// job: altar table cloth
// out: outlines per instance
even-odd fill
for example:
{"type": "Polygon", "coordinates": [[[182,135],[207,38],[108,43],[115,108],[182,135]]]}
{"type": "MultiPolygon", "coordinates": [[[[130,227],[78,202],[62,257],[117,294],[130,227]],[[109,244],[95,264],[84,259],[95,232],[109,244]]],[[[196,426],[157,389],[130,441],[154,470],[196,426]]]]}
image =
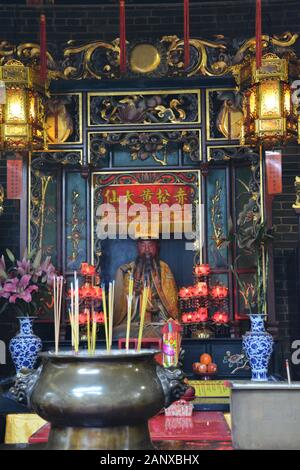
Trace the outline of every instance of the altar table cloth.
{"type": "MultiPolygon", "coordinates": [[[[188,441],[201,441],[212,442],[219,441],[231,443],[231,435],[228,416],[225,418],[222,412],[194,412],[191,417],[167,417],[163,414],[158,415],[149,420],[149,430],[152,441],[165,441],[169,440],[188,441]]],[[[50,424],[48,423],[30,437],[29,444],[43,443],[47,442],[50,429],[50,424]]]]}
{"type": "Polygon", "coordinates": [[[27,413],[29,414],[11,414],[7,415],[6,420],[5,444],[12,444],[27,443],[30,436],[43,426],[47,422],[35,414],[27,413]]]}

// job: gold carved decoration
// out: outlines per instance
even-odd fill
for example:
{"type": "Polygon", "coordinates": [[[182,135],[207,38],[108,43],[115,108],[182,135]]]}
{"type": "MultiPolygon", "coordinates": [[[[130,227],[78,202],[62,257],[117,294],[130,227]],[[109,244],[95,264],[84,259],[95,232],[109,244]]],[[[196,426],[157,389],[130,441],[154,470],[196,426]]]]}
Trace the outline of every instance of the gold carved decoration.
{"type": "Polygon", "coordinates": [[[295,209],[300,209],[300,176],[296,176],[294,186],[295,184],[296,192],[296,200],[292,207],[295,209]]]}
{"type": "MultiPolygon", "coordinates": [[[[149,41],[128,42],[127,46],[128,71],[126,75],[136,77],[140,75],[145,75],[149,77],[212,76],[218,77],[232,73],[232,67],[244,60],[245,56],[255,51],[255,37],[240,43],[227,39],[221,35],[214,41],[197,38],[190,38],[191,61],[188,69],[184,69],[184,41],[176,36],[163,36],[160,41],[153,42],[149,41]]],[[[59,57],[56,58],[54,53],[47,51],[47,62],[50,80],[62,78],[79,80],[84,79],[115,79],[120,78],[119,60],[120,54],[119,38],[110,42],[96,41],[86,44],[77,44],[75,40],[70,40],[65,48],[58,52],[59,57]]],[[[0,44],[0,61],[2,65],[12,58],[16,58],[27,66],[39,65],[40,46],[35,43],[26,43],[15,46],[3,40],[0,44]]],[[[280,36],[263,36],[263,49],[271,48],[281,55],[287,52],[297,41],[299,35],[288,32],[280,36]]],[[[299,73],[300,67],[299,60],[295,59],[293,66],[299,73]]]]}
{"type": "Polygon", "coordinates": [[[213,230],[213,237],[212,237],[216,244],[217,249],[221,248],[224,242],[225,237],[223,231],[223,225],[221,207],[220,205],[222,193],[222,188],[220,184],[219,180],[216,180],[215,187],[215,192],[211,199],[211,222],[213,230]]]}
{"type": "Polygon", "coordinates": [[[45,216],[46,198],[48,186],[53,176],[41,175],[39,171],[35,171],[35,176],[40,180],[41,186],[39,195],[32,195],[31,200],[33,208],[35,215],[31,215],[32,222],[38,227],[38,238],[37,243],[38,249],[42,249],[43,239],[44,235],[45,221],[45,216]]]}
{"type": "Polygon", "coordinates": [[[0,216],[3,215],[4,211],[4,203],[5,195],[4,188],[2,184],[0,184],[0,216]]]}
{"type": "Polygon", "coordinates": [[[146,74],[152,72],[157,69],[161,61],[161,59],[159,51],[153,44],[139,44],[134,47],[131,52],[130,57],[130,67],[132,71],[137,73],[146,74]]]}
{"type": "Polygon", "coordinates": [[[67,109],[65,100],[57,97],[56,98],[49,100],[47,104],[46,121],[46,127],[47,137],[48,143],[53,144],[61,144],[65,142],[73,132],[73,121],[71,116],[67,109]]]}
{"type": "MultiPolygon", "coordinates": [[[[15,58],[23,63],[24,65],[34,67],[39,65],[40,57],[40,45],[36,43],[23,43],[17,46],[5,41],[0,42],[0,64],[3,65],[10,60],[15,58]]],[[[63,74],[60,69],[59,61],[55,60],[53,55],[47,50],[47,56],[48,78],[53,79],[63,78],[63,74]]]]}
{"type": "Polygon", "coordinates": [[[243,121],[243,111],[235,106],[229,99],[223,103],[222,108],[219,114],[217,124],[219,131],[223,134],[225,138],[236,139],[240,138],[243,121]]]}

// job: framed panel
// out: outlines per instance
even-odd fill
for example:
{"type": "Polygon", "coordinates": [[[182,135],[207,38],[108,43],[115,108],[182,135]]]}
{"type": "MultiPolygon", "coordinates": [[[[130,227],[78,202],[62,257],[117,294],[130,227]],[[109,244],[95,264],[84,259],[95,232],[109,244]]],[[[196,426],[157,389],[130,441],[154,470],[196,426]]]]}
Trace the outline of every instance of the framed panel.
{"type": "MultiPolygon", "coordinates": [[[[136,171],[130,173],[126,172],[96,172],[92,174],[92,211],[91,215],[92,225],[91,229],[92,237],[92,262],[101,267],[109,266],[109,277],[112,278],[118,264],[134,255],[135,250],[134,245],[136,241],[123,232],[121,236],[120,231],[121,223],[126,224],[131,223],[130,216],[125,222],[121,221],[120,210],[117,214],[117,223],[119,223],[115,239],[101,240],[97,235],[99,219],[99,211],[97,212],[99,205],[108,203],[117,205],[119,195],[126,195],[129,207],[133,204],[140,204],[144,202],[147,209],[153,209],[153,204],[171,204],[177,201],[179,205],[186,203],[192,203],[192,211],[193,239],[187,241],[183,235],[171,229],[170,239],[164,240],[164,235],[162,235],[161,247],[166,259],[170,260],[178,274],[177,279],[180,286],[187,281],[185,274],[192,277],[192,269],[196,250],[194,241],[198,239],[202,247],[202,233],[196,226],[196,218],[201,202],[201,176],[198,170],[182,171],[159,171],[143,173],[136,171]],[[186,248],[185,242],[190,243],[184,257],[180,260],[177,255],[180,250],[186,248]],[[147,196],[147,201],[142,199],[147,196]]],[[[152,233],[148,230],[147,234],[154,236],[153,226],[151,226],[152,233]]],[[[156,235],[161,232],[161,226],[159,222],[159,229],[156,235]]],[[[173,218],[170,224],[175,223],[173,218]]]]}
{"type": "Polygon", "coordinates": [[[242,126],[243,113],[242,108],[242,96],[233,88],[214,88],[206,90],[206,139],[209,141],[220,141],[237,140],[239,139],[242,126]]]}
{"type": "Polygon", "coordinates": [[[169,166],[178,165],[180,161],[180,153],[193,164],[202,160],[201,143],[201,130],[180,129],[178,130],[168,130],[154,131],[146,130],[135,132],[122,131],[88,132],[88,161],[94,165],[104,166],[108,166],[108,158],[109,152],[119,153],[121,162],[114,160],[114,166],[155,166],[169,166]]]}
{"type": "Polygon", "coordinates": [[[207,231],[207,252],[208,262],[213,269],[227,269],[228,265],[228,246],[223,244],[224,240],[228,237],[228,219],[229,215],[228,198],[227,172],[226,168],[215,168],[214,170],[209,172],[206,181],[206,209],[207,231]]]}
{"type": "Polygon", "coordinates": [[[30,250],[37,249],[41,249],[44,256],[51,256],[53,265],[57,265],[57,216],[58,212],[57,189],[57,173],[50,172],[46,170],[42,171],[31,168],[30,181],[29,216],[29,221],[28,246],[30,250]]]}
{"type": "Polygon", "coordinates": [[[87,207],[86,203],[87,199],[87,185],[85,181],[78,172],[67,172],[65,178],[65,236],[66,240],[65,261],[66,272],[70,271],[79,270],[81,263],[87,261],[87,207]]]}
{"type": "Polygon", "coordinates": [[[83,164],[83,149],[51,149],[46,151],[40,152],[32,152],[32,161],[34,160],[35,167],[47,168],[52,168],[60,164],[66,166],[78,166],[83,164]]]}
{"type": "Polygon", "coordinates": [[[51,99],[47,101],[46,117],[47,137],[48,145],[51,147],[82,144],[83,142],[83,134],[82,97],[82,93],[56,93],[51,95],[51,99]]]}
{"type": "Polygon", "coordinates": [[[114,126],[133,126],[138,127],[143,126],[164,125],[199,125],[201,122],[201,113],[200,90],[145,91],[138,91],[134,92],[126,92],[88,93],[87,97],[88,101],[88,125],[93,127],[114,126]]]}

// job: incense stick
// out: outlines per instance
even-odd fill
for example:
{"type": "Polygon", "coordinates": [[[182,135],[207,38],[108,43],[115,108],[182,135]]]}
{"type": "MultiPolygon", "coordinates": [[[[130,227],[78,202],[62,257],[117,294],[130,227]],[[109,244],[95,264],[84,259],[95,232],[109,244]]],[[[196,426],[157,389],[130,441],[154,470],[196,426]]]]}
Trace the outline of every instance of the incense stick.
{"type": "Polygon", "coordinates": [[[107,321],[108,323],[107,312],[106,299],[105,286],[106,285],[102,284],[102,302],[104,317],[105,336],[106,344],[106,349],[108,352],[108,326],[107,321]]]}
{"type": "Polygon", "coordinates": [[[109,314],[109,339],[108,343],[109,351],[111,350],[112,342],[113,319],[114,311],[113,313],[114,307],[114,289],[115,281],[109,283],[109,298],[108,302],[109,314]]]}
{"type": "Polygon", "coordinates": [[[129,293],[127,297],[127,320],[126,339],[126,350],[130,349],[129,348],[130,333],[131,323],[132,310],[133,292],[133,277],[134,276],[130,275],[129,282],[129,293]]]}
{"type": "Polygon", "coordinates": [[[74,337],[75,339],[74,332],[74,291],[73,284],[71,281],[71,307],[69,310],[69,314],[71,326],[71,335],[72,347],[74,347],[74,337]]]}
{"type": "Polygon", "coordinates": [[[60,327],[61,317],[62,292],[63,288],[63,277],[61,276],[54,276],[53,281],[53,286],[54,308],[54,323],[55,345],[55,353],[58,354],[59,346],[60,327]]]}
{"type": "Polygon", "coordinates": [[[143,331],[144,325],[145,316],[149,293],[150,288],[146,286],[146,283],[144,283],[144,287],[143,291],[142,298],[140,313],[140,322],[139,333],[138,338],[137,351],[140,351],[142,340],[143,331]]]}
{"type": "Polygon", "coordinates": [[[288,358],[286,361],[286,368],[287,372],[288,384],[291,385],[291,381],[290,368],[288,358]]]}

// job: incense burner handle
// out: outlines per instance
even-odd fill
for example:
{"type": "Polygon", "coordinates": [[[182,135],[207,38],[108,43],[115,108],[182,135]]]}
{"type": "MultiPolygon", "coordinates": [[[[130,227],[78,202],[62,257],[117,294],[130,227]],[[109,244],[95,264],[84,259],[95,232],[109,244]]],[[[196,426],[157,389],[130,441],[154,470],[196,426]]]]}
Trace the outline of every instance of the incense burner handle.
{"type": "Polygon", "coordinates": [[[42,370],[42,366],[35,370],[23,369],[16,375],[16,379],[14,385],[10,388],[9,392],[11,397],[18,402],[25,405],[29,408],[31,408],[30,400],[32,393],[34,387],[40,375],[42,370]]]}
{"type": "Polygon", "coordinates": [[[165,398],[165,407],[169,406],[175,401],[179,399],[183,396],[187,389],[188,385],[184,383],[185,375],[181,369],[173,367],[167,368],[157,365],[157,374],[164,392],[165,398]]]}

